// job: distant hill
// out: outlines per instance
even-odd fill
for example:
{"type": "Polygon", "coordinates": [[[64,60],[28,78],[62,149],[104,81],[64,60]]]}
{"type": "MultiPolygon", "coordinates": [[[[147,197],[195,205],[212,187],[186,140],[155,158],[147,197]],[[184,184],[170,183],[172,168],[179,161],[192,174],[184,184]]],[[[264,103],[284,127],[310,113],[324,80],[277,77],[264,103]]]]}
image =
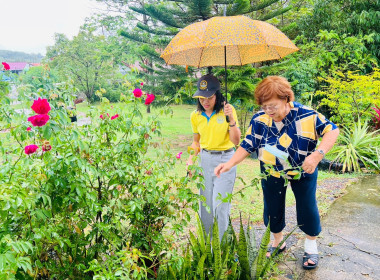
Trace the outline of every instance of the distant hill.
{"type": "Polygon", "coordinates": [[[23,62],[36,63],[40,63],[42,59],[44,56],[40,54],[31,54],[17,51],[1,50],[0,51],[0,62],[23,62]]]}

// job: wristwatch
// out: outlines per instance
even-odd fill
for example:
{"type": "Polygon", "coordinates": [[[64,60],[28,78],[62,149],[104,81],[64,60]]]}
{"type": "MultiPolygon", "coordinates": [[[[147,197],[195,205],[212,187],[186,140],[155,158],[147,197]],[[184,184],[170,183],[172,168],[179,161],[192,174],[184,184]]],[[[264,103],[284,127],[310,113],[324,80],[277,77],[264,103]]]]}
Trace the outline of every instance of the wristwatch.
{"type": "Polygon", "coordinates": [[[325,156],[325,152],[321,149],[317,149],[316,151],[320,153],[324,158],[325,156]]]}

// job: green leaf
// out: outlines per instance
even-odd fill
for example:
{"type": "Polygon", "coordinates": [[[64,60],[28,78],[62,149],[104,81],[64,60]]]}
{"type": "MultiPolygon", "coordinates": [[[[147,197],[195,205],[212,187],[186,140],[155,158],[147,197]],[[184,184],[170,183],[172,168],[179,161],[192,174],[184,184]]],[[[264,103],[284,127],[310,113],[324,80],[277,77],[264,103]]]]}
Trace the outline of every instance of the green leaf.
{"type": "Polygon", "coordinates": [[[219,236],[219,231],[217,219],[214,216],[214,222],[212,232],[212,245],[214,257],[214,275],[215,275],[217,279],[219,279],[222,267],[221,250],[219,236]]]}
{"type": "Polygon", "coordinates": [[[206,250],[206,242],[205,238],[206,234],[204,226],[198,214],[196,215],[197,221],[197,233],[201,250],[203,252],[207,251],[206,250]]]}
{"type": "Polygon", "coordinates": [[[257,263],[256,278],[261,277],[262,277],[264,270],[264,265],[266,258],[266,256],[268,245],[270,241],[270,223],[269,221],[265,232],[262,238],[260,245],[260,247],[257,259],[257,263]]]}
{"type": "Polygon", "coordinates": [[[241,216],[241,212],[240,214],[240,229],[238,245],[238,252],[239,260],[241,267],[241,278],[239,279],[245,280],[245,279],[249,280],[250,278],[250,271],[248,258],[247,251],[246,234],[244,230],[243,224],[241,216]]]}
{"type": "Polygon", "coordinates": [[[205,252],[200,258],[198,262],[197,269],[197,271],[199,275],[201,280],[205,279],[204,274],[205,274],[204,271],[204,263],[206,259],[207,255],[205,252]]]}

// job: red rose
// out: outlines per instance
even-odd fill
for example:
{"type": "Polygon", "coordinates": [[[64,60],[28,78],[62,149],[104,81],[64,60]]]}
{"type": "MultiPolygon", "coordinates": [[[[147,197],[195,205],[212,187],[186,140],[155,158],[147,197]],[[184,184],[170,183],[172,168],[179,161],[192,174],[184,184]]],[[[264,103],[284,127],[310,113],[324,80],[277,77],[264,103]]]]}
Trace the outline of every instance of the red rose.
{"type": "Polygon", "coordinates": [[[155,95],[153,94],[147,94],[147,97],[145,101],[145,105],[148,105],[152,103],[155,98],[155,95]]]}
{"type": "Polygon", "coordinates": [[[10,67],[8,63],[4,62],[2,62],[2,66],[3,65],[5,70],[10,70],[10,67]]]}
{"type": "Polygon", "coordinates": [[[142,96],[142,90],[138,88],[134,89],[133,93],[136,98],[138,98],[142,96]]]}
{"type": "Polygon", "coordinates": [[[49,104],[47,100],[48,99],[43,99],[39,98],[36,100],[34,100],[33,105],[31,107],[32,110],[38,114],[48,114],[48,113],[51,109],[49,104]]]}
{"type": "Polygon", "coordinates": [[[120,116],[117,114],[113,116],[112,115],[111,120],[118,118],[120,116]]]}
{"type": "Polygon", "coordinates": [[[25,154],[27,154],[27,155],[35,153],[38,148],[38,146],[36,145],[29,145],[24,148],[25,154]]]}
{"type": "Polygon", "coordinates": [[[139,84],[142,86],[145,84],[142,82],[139,84]]]}
{"type": "Polygon", "coordinates": [[[99,118],[104,119],[104,116],[102,115],[99,116],[101,117],[99,118]]]}
{"type": "Polygon", "coordinates": [[[33,128],[29,127],[25,130],[30,131],[31,131],[31,129],[33,128]]]}
{"type": "Polygon", "coordinates": [[[40,127],[45,125],[50,118],[49,115],[43,114],[39,114],[41,115],[37,115],[29,117],[28,120],[29,121],[31,122],[33,126],[38,126],[40,127]]]}

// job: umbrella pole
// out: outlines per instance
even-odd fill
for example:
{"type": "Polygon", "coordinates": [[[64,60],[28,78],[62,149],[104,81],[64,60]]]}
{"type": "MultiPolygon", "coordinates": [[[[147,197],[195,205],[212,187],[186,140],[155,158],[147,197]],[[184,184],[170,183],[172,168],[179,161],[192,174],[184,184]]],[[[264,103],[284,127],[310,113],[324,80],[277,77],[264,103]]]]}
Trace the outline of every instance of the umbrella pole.
{"type": "MultiPolygon", "coordinates": [[[[226,55],[226,46],[224,46],[224,50],[225,66],[225,89],[226,105],[228,102],[227,87],[227,70],[226,55]]],[[[229,121],[230,123],[229,116],[226,116],[226,120],[229,124],[229,121]]]]}

